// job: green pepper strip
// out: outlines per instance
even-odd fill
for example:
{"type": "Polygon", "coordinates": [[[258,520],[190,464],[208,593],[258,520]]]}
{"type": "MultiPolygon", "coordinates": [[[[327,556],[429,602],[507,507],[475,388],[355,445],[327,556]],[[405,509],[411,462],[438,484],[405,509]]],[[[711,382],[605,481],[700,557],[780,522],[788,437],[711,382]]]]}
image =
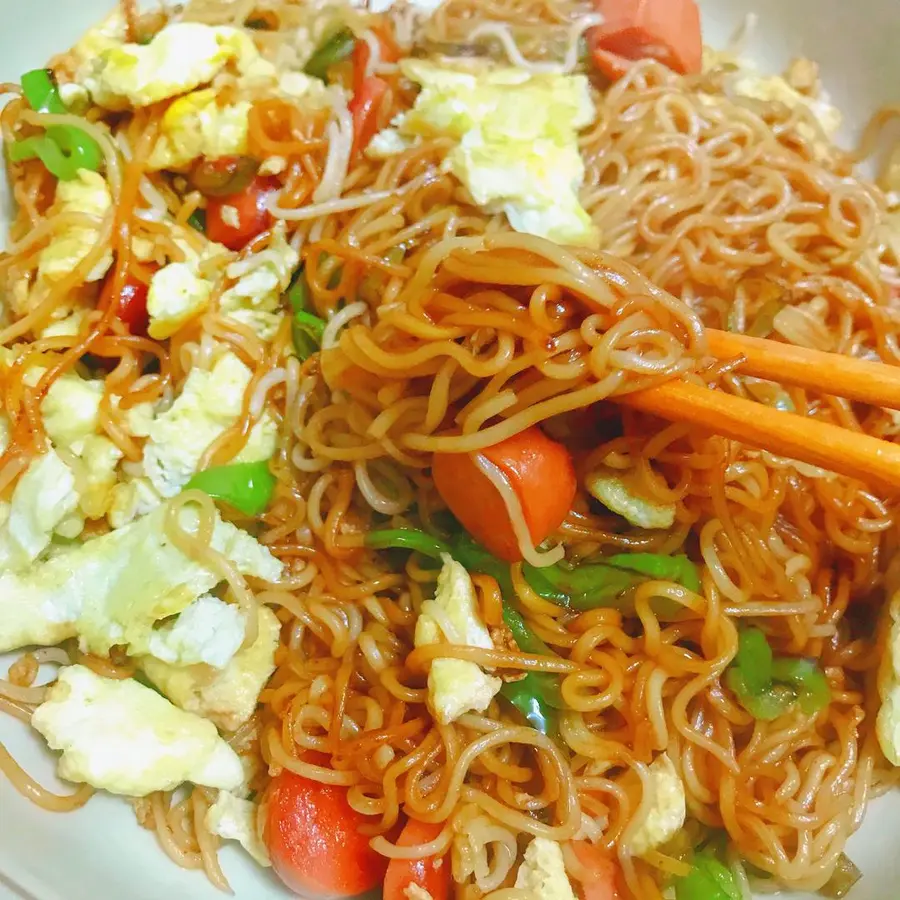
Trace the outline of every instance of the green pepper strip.
{"type": "Polygon", "coordinates": [[[365,544],[372,549],[408,549],[439,560],[442,554],[450,554],[450,547],[440,539],[417,529],[406,528],[381,530],[370,532],[366,535],[365,544]]]}
{"type": "Polygon", "coordinates": [[[539,733],[555,738],[559,730],[559,716],[553,702],[561,703],[559,685],[558,677],[545,673],[528,672],[522,680],[503,683],[500,693],[521,715],[539,733]]]}
{"type": "Polygon", "coordinates": [[[206,230],[206,211],[203,209],[196,209],[188,218],[188,224],[201,233],[205,234],[206,230]]]}
{"type": "Polygon", "coordinates": [[[796,703],[806,715],[813,715],[830,703],[830,690],[825,676],[815,663],[807,659],[795,657],[774,657],[764,633],[759,628],[747,628],[740,633],[738,651],[732,664],[726,672],[726,685],[734,692],[742,706],[756,719],[770,721],[784,715],[796,703]]]}
{"type": "MultiPolygon", "coordinates": [[[[696,567],[686,556],[669,557],[656,554],[638,553],[616,555],[602,562],[567,568],[558,564],[540,568],[524,563],[522,569],[524,578],[532,589],[542,598],[561,606],[581,611],[604,607],[623,608],[628,606],[623,597],[627,590],[643,581],[636,574],[659,580],[673,580],[694,591],[700,590],[700,582],[696,567]]],[[[468,569],[495,577],[505,595],[512,596],[513,592],[509,566],[494,557],[464,532],[453,541],[452,555],[468,569]]]]}
{"type": "MultiPolygon", "coordinates": [[[[527,563],[523,565],[523,574],[530,587],[541,597],[562,606],[582,611],[602,607],[616,607],[624,605],[617,602],[623,593],[641,581],[635,574],[662,580],[675,580],[694,592],[701,588],[695,564],[683,556],[668,557],[655,554],[617,554],[601,563],[583,565],[570,569],[560,565],[537,568],[527,563]]],[[[367,539],[369,546],[381,548],[399,546],[414,549],[436,558],[447,551],[468,570],[493,577],[498,583],[504,596],[511,597],[514,593],[509,565],[496,558],[464,532],[457,534],[449,547],[441,541],[441,550],[430,552],[409,543],[412,534],[418,534],[424,542],[434,545],[436,539],[426,533],[412,529],[402,529],[405,544],[391,544],[389,537],[381,538],[377,535],[389,535],[394,532],[373,532],[367,539]]]]}
{"type": "Polygon", "coordinates": [[[718,860],[713,853],[705,850],[694,856],[692,868],[689,874],[674,881],[676,900],[741,900],[742,894],[731,870],[718,860]]]}
{"type": "Polygon", "coordinates": [[[684,555],[668,556],[651,553],[622,553],[605,559],[605,564],[621,569],[645,575],[655,580],[671,580],[696,593],[700,592],[701,584],[697,566],[684,555]]]}
{"type": "Polygon", "coordinates": [[[32,109],[37,112],[55,114],[65,114],[67,109],[61,98],[51,70],[45,69],[37,69],[24,73],[21,79],[23,92],[32,109]]]}
{"type": "Polygon", "coordinates": [[[772,671],[774,681],[788,684],[795,690],[798,703],[804,714],[811,715],[820,711],[830,703],[831,696],[829,686],[824,674],[812,660],[804,658],[785,658],[774,659],[772,671]]]}
{"type": "MultiPolygon", "coordinates": [[[[566,708],[561,693],[559,676],[547,673],[529,672],[521,680],[504,683],[500,692],[537,731],[554,737],[558,732],[558,711],[566,708]]],[[[504,621],[522,652],[534,655],[553,656],[553,652],[537,634],[532,631],[519,613],[505,602],[503,612],[504,621]]]]}
{"type": "MultiPolygon", "coordinates": [[[[10,161],[18,162],[38,157],[52,175],[62,180],[74,180],[79,169],[98,171],[104,158],[99,144],[82,129],[66,125],[55,125],[47,128],[45,134],[30,137],[12,144],[8,150],[10,161]]],[[[59,115],[68,113],[49,70],[39,69],[25,73],[21,80],[24,94],[30,105],[37,112],[59,115]]]]}
{"type": "Polygon", "coordinates": [[[304,70],[306,74],[326,82],[329,69],[350,56],[356,43],[356,37],[349,28],[342,28],[325,41],[313,54],[307,63],[304,70]]]}
{"type": "Polygon", "coordinates": [[[293,313],[292,334],[295,349],[299,359],[303,362],[318,351],[320,347],[325,328],[325,321],[308,311],[310,300],[309,291],[302,267],[296,274],[287,292],[286,297],[293,313]]]}
{"type": "Polygon", "coordinates": [[[271,472],[267,461],[249,463],[240,463],[216,467],[194,474],[184,489],[198,489],[221,501],[225,502],[248,516],[258,516],[267,508],[273,495],[277,479],[271,472]]]}

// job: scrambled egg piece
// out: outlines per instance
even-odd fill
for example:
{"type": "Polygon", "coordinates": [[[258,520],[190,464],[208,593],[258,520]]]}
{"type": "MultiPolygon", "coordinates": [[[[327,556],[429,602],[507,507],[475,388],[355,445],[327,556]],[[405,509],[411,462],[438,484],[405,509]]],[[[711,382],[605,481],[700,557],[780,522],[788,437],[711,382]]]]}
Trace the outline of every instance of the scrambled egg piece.
{"type": "Polygon", "coordinates": [[[209,594],[205,594],[192,603],[172,621],[167,622],[153,632],[149,642],[150,653],[153,657],[167,663],[185,666],[201,663],[220,669],[225,667],[241,646],[245,633],[244,616],[236,605],[227,603],[209,594]]]}
{"type": "Polygon", "coordinates": [[[105,51],[122,43],[125,30],[125,21],[120,9],[116,9],[111,13],[98,25],[88,30],[72,48],[73,54],[79,62],[83,63],[96,57],[105,51]]]}
{"type": "Polygon", "coordinates": [[[248,119],[251,103],[246,101],[220,106],[216,100],[216,91],[211,88],[190,93],[173,102],[164,115],[161,124],[161,134],[150,157],[149,164],[150,169],[175,169],[183,167],[199,157],[215,159],[230,155],[241,155],[247,152],[248,119]]]}
{"type": "Polygon", "coordinates": [[[170,263],[160,269],[152,276],[147,297],[147,308],[149,316],[148,334],[156,340],[168,339],[189,321],[206,310],[209,302],[214,284],[200,275],[193,261],[170,263]]]}
{"type": "Polygon", "coordinates": [[[256,804],[227,791],[220,791],[215,802],[208,810],[205,819],[206,828],[213,834],[227,840],[237,840],[261,867],[270,867],[271,863],[266,846],[261,840],[256,826],[257,808],[256,804]]]}
{"type": "MultiPolygon", "coordinates": [[[[100,406],[105,392],[104,383],[100,380],[86,380],[74,373],[66,373],[52,384],[41,406],[42,419],[48,435],[55,444],[77,452],[81,449],[84,439],[98,431],[100,406]]],[[[44,370],[30,370],[25,378],[27,382],[37,384],[44,370]]]]}
{"type": "Polygon", "coordinates": [[[212,266],[223,266],[230,255],[229,251],[221,245],[209,242],[200,255],[186,246],[187,260],[170,263],[156,272],[151,279],[147,300],[149,319],[148,333],[157,340],[163,340],[176,332],[187,322],[203,312],[207,308],[215,283],[214,279],[205,277],[204,270],[212,266]]]}
{"type": "MultiPolygon", "coordinates": [[[[165,498],[178,494],[195,472],[203,454],[210,445],[237,421],[242,409],[244,394],[252,376],[250,369],[231,351],[221,355],[209,371],[195,368],[189,373],[181,393],[169,409],[156,417],[150,429],[149,439],[144,448],[144,469],[154,488],[165,498]]],[[[254,426],[242,451],[235,457],[234,462],[250,462],[269,459],[276,450],[277,426],[269,414],[265,412],[260,421],[254,426]]]]}
{"type": "Polygon", "coordinates": [[[28,567],[48,546],[57,527],[76,510],[79,498],[73,473],[52,449],[35,459],[18,481],[14,489],[6,520],[0,527],[0,571],[22,569],[28,567]]]}
{"type": "Polygon", "coordinates": [[[60,669],[57,683],[49,688],[45,701],[33,712],[32,725],[45,738],[52,749],[62,751],[57,771],[60,777],[76,783],[83,782],[112,793],[130,796],[144,796],[152,792],[172,790],[186,781],[205,786],[227,790],[239,786],[243,779],[243,770],[238,756],[218,734],[212,723],[179,710],[154,691],[130,679],[117,680],[101,678],[86,667],[76,665],[60,669]]]}
{"type": "Polygon", "coordinates": [[[156,508],[164,500],[146,477],[138,476],[119,481],[111,490],[106,514],[110,527],[114,529],[119,529],[156,508]]]}
{"type": "Polygon", "coordinates": [[[280,309],[282,293],[288,288],[294,272],[300,263],[299,253],[287,242],[284,222],[278,222],[273,232],[272,241],[267,248],[244,259],[234,261],[226,269],[226,277],[237,282],[222,294],[220,305],[222,311],[231,315],[240,311],[262,311],[271,313],[280,309]]]}
{"type": "MultiPolygon", "coordinates": [[[[58,281],[67,276],[93,249],[98,241],[100,232],[99,225],[73,224],[62,229],[40,253],[38,264],[38,277],[50,282],[58,281]]],[[[47,217],[77,213],[101,219],[111,210],[112,198],[108,185],[99,173],[80,168],[75,179],[58,182],[55,200],[47,217]]],[[[112,252],[108,249],[87,275],[86,282],[99,281],[107,272],[112,263],[112,252]]]]}
{"type": "MultiPolygon", "coordinates": [[[[182,169],[197,158],[217,159],[225,156],[246,154],[249,129],[248,116],[252,102],[247,98],[231,104],[220,104],[215,89],[203,89],[186,94],[171,104],[162,118],[160,135],[149,160],[150,169],[182,169]]],[[[238,82],[238,89],[243,93],[252,92],[255,96],[282,97],[288,100],[304,99],[304,107],[323,107],[330,102],[328,90],[321,81],[299,72],[278,73],[274,66],[261,58],[245,65],[246,73],[238,82]]]]}
{"type": "MultiPolygon", "coordinates": [[[[443,557],[443,567],[438,578],[435,599],[424,602],[416,626],[414,641],[416,647],[437,643],[443,639],[450,643],[492,649],[494,645],[486,626],[479,617],[474,586],[465,568],[445,553],[443,557]]],[[[434,660],[429,673],[428,684],[429,703],[436,719],[443,724],[451,723],[468,711],[484,712],[503,684],[500,679],[486,674],[478,665],[469,661],[446,658],[434,660]]]]}
{"type": "MultiPolygon", "coordinates": [[[[815,95],[802,93],[791,86],[783,75],[766,75],[758,71],[752,62],[728,52],[722,52],[704,48],[703,66],[705,71],[715,66],[726,65],[735,69],[726,76],[725,83],[726,92],[741,97],[763,101],[777,101],[792,109],[803,107],[809,110],[818,122],[826,136],[831,137],[840,127],[842,119],[839,109],[832,104],[826,92],[820,89],[815,95]]],[[[817,136],[811,133],[803,136],[813,139],[817,136]]]]}
{"type": "Polygon", "coordinates": [[[267,342],[273,340],[284,318],[283,313],[252,309],[242,309],[229,311],[228,318],[247,327],[253,331],[259,339],[267,342]]]}
{"type": "Polygon", "coordinates": [[[840,111],[828,101],[827,97],[814,98],[800,93],[789,85],[782,76],[765,76],[748,68],[739,71],[731,83],[731,88],[735,94],[752,99],[780,102],[790,108],[805,107],[813,114],[827,136],[831,136],[839,129],[842,119],[840,111]]]}
{"type": "Polygon", "coordinates": [[[89,93],[85,87],[74,82],[65,83],[61,81],[58,85],[60,98],[69,111],[76,115],[85,115],[89,110],[91,103],[89,93]]]}
{"type": "Polygon", "coordinates": [[[79,79],[90,92],[95,103],[112,110],[144,107],[189,92],[213,79],[228,63],[258,56],[252,41],[241,29],[190,22],[176,22],[165,27],[146,45],[128,43],[105,46],[94,59],[89,59],[79,79]]]}
{"type": "Polygon", "coordinates": [[[575,900],[575,895],[566,873],[562,850],[557,842],[536,836],[526,848],[524,858],[517,873],[515,884],[516,889],[528,892],[536,900],[575,900]]]}
{"type": "MultiPolygon", "coordinates": [[[[533,74],[517,68],[450,68],[420,59],[407,59],[400,63],[403,74],[423,87],[412,110],[394,123],[400,138],[447,136],[459,141],[446,160],[447,168],[465,185],[475,202],[489,211],[505,213],[513,229],[566,244],[597,245],[598,233],[577,195],[584,176],[584,164],[577,147],[577,131],[591,123],[595,114],[587,78],[581,75],[533,74]]],[[[376,142],[376,153],[384,152],[386,137],[376,142]]]]}
{"type": "Polygon", "coordinates": [[[81,494],[79,504],[81,510],[87,518],[96,519],[104,517],[112,502],[114,489],[117,483],[117,467],[123,456],[121,449],[112,441],[105,436],[92,434],[81,440],[81,448],[78,458],[80,462],[79,485],[81,494]]]}
{"type": "Polygon", "coordinates": [[[226,277],[235,283],[221,294],[219,308],[225,314],[247,325],[264,340],[271,340],[282,320],[281,294],[289,286],[293,273],[299,264],[299,253],[287,242],[284,222],[275,225],[269,247],[246,258],[227,263],[232,254],[220,244],[210,243],[200,255],[191,252],[187,260],[169,264],[158,271],[151,280],[147,305],[150,318],[149,331],[151,336],[159,340],[169,337],[191,320],[205,311],[216,286],[217,272],[224,268],[226,277]]]}
{"type": "Polygon", "coordinates": [[[672,761],[666,753],[661,753],[649,767],[651,787],[653,794],[652,807],[631,840],[630,849],[634,855],[640,856],[663,845],[673,838],[683,827],[686,816],[686,798],[684,786],[672,761]]]}
{"type": "Polygon", "coordinates": [[[878,675],[878,689],[881,703],[876,722],[876,731],[882,751],[887,759],[895,766],[900,766],[900,591],[893,594],[884,613],[885,638],[878,675]]]}
{"type": "MultiPolygon", "coordinates": [[[[78,635],[84,648],[98,654],[106,654],[113,645],[126,645],[133,654],[149,653],[156,622],[179,613],[218,584],[219,574],[185,555],[170,541],[165,528],[166,508],[160,508],[128,526],[66,549],[24,574],[4,573],[0,577],[0,652],[32,644],[51,645],[78,635]]],[[[281,575],[282,564],[251,536],[216,516],[211,542],[212,547],[230,560],[242,573],[275,582],[281,575]]],[[[196,511],[188,506],[180,511],[180,528],[194,534],[199,524],[196,511]]]]}
{"type": "Polygon", "coordinates": [[[138,663],[144,673],[171,701],[181,708],[211,721],[224,731],[235,731],[253,715],[259,695],[275,668],[275,652],[279,643],[280,624],[274,613],[265,606],[258,609],[258,638],[248,647],[239,650],[220,672],[212,673],[202,668],[174,666],[149,656],[142,657],[138,663]]]}
{"type": "Polygon", "coordinates": [[[634,526],[646,529],[668,529],[674,524],[676,508],[674,504],[657,504],[634,493],[625,480],[615,471],[603,468],[590,472],[585,479],[587,489],[596,499],[611,511],[621,516],[634,526]]]}
{"type": "MultiPolygon", "coordinates": [[[[117,481],[117,468],[123,454],[116,444],[100,433],[100,409],[105,390],[103,381],[81,378],[77,373],[71,372],[63,375],[53,383],[41,405],[42,419],[47,433],[55,447],[64,448],[77,458],[70,463],[75,467],[80,507],[84,517],[95,519],[104,516],[112,501],[117,481]]],[[[133,434],[132,424],[138,426],[152,411],[152,404],[140,404],[129,409],[124,419],[127,430],[133,434]]],[[[36,385],[45,370],[35,366],[25,374],[26,384],[36,385]]],[[[74,521],[66,536],[75,537],[82,531],[83,522],[75,529],[74,521]]]]}
{"type": "Polygon", "coordinates": [[[41,337],[66,336],[76,336],[82,330],[82,326],[89,313],[87,308],[78,309],[63,318],[52,321],[40,331],[41,337]]]}

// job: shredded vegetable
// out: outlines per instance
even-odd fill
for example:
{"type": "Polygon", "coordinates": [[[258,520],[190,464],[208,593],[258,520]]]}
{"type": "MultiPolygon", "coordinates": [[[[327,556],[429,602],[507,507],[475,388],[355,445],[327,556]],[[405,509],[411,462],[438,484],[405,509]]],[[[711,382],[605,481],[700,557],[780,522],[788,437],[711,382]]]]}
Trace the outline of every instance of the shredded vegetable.
{"type": "MultiPolygon", "coordinates": [[[[103,154],[97,142],[82,129],[68,125],[55,125],[47,128],[43,135],[36,135],[14,142],[8,149],[10,161],[17,162],[38,158],[52,174],[62,180],[74,180],[79,169],[99,170],[103,160],[103,154]]],[[[50,70],[38,69],[24,74],[21,81],[24,94],[30,105],[37,112],[61,115],[69,112],[62,100],[50,70]]]]}
{"type": "Polygon", "coordinates": [[[309,301],[309,291],[302,267],[296,274],[286,294],[287,301],[293,313],[292,328],[292,334],[295,350],[301,361],[306,360],[320,349],[326,325],[323,319],[308,311],[309,301]]]}
{"type": "Polygon", "coordinates": [[[305,66],[305,74],[327,81],[329,68],[351,57],[356,43],[356,37],[349,28],[342,28],[333,35],[317,48],[305,66]]]}

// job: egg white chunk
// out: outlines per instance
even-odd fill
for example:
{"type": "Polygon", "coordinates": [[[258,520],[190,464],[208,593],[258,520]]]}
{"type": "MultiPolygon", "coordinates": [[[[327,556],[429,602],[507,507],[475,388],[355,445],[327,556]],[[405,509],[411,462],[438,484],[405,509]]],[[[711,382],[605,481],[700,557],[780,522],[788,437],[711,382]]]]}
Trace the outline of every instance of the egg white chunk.
{"type": "MultiPolygon", "coordinates": [[[[206,449],[238,420],[242,410],[245,392],[252,378],[252,372],[233,352],[227,351],[219,356],[210,370],[195,368],[191,370],[179,395],[170,408],[156,416],[150,428],[150,435],[144,449],[144,470],[151,483],[162,497],[174,497],[195,473],[206,449]]],[[[269,413],[265,412],[259,422],[251,429],[247,442],[232,462],[252,462],[269,459],[275,451],[277,440],[277,426],[269,413]]]]}
{"type": "Polygon", "coordinates": [[[20,570],[28,567],[46,550],[58,526],[77,509],[79,498],[73,473],[55,451],[51,450],[34,459],[16,484],[4,521],[0,528],[0,571],[20,570]]]}
{"type": "MultiPolygon", "coordinates": [[[[218,584],[220,575],[182,553],[167,536],[165,520],[167,510],[163,507],[118,530],[57,552],[51,558],[23,573],[0,574],[0,652],[30,645],[52,645],[77,635],[84,649],[105,655],[113,645],[124,645],[134,654],[150,652],[156,622],[178,614],[218,584]]],[[[242,573],[273,581],[280,577],[282,564],[251,536],[216,516],[210,545],[229,559],[242,573]]],[[[179,512],[179,525],[190,534],[199,527],[197,512],[188,506],[179,512]]]]}
{"type": "Polygon", "coordinates": [[[79,74],[79,82],[86,87],[95,103],[111,110],[145,107],[188,92],[209,82],[230,62],[258,56],[250,37],[240,29],[224,26],[212,26],[194,22],[175,22],[162,29],[145,45],[110,41],[97,55],[87,58],[79,74]]]}
{"type": "Polygon", "coordinates": [[[577,900],[566,872],[562,851],[558,842],[536,836],[525,850],[524,858],[518,870],[514,887],[526,893],[530,900],[577,900]]]}
{"type": "MultiPolygon", "coordinates": [[[[464,567],[445,553],[434,599],[424,602],[415,628],[414,645],[419,647],[443,641],[493,650],[494,645],[487,628],[478,612],[476,595],[470,576],[464,567]]],[[[487,674],[474,662],[448,658],[433,660],[428,679],[429,705],[436,719],[443,724],[454,721],[468,711],[484,712],[503,684],[500,679],[487,674]]]]}
{"type": "Polygon", "coordinates": [[[207,812],[205,820],[206,826],[210,832],[226,840],[237,840],[260,866],[269,867],[271,863],[266,846],[260,838],[256,826],[257,805],[250,801],[241,798],[227,791],[220,791],[215,802],[207,812]]]}
{"type": "Polygon", "coordinates": [[[209,594],[204,594],[191,604],[173,620],[167,622],[155,630],[150,637],[149,650],[151,655],[161,661],[182,666],[204,664],[220,669],[224,668],[236,653],[243,642],[245,631],[244,616],[236,605],[227,603],[209,594]]]}
{"type": "Polygon", "coordinates": [[[883,627],[885,632],[885,638],[878,676],[878,687],[881,703],[876,722],[876,731],[882,751],[889,762],[895,766],[900,766],[900,591],[894,593],[885,607],[883,627]]]}
{"type": "Polygon", "coordinates": [[[180,708],[208,719],[225,731],[234,731],[247,721],[256,709],[259,695],[275,668],[275,652],[279,644],[280,624],[274,613],[266,607],[259,607],[258,612],[258,632],[256,640],[249,646],[241,649],[216,673],[202,667],[174,665],[151,656],[139,657],[138,664],[145,674],[161,692],[180,708]]]}
{"type": "Polygon", "coordinates": [[[377,159],[399,151],[414,140],[448,136],[458,142],[446,159],[446,166],[468,190],[476,204],[491,212],[503,212],[513,229],[547,238],[558,243],[597,246],[598,233],[577,195],[586,171],[577,144],[577,132],[592,122],[595,114],[587,79],[583,75],[536,74],[512,67],[493,68],[477,64],[453,67],[421,59],[407,59],[399,63],[405,76],[422,86],[412,110],[393,122],[392,129],[377,136],[369,153],[377,159]]]}
{"type": "Polygon", "coordinates": [[[116,794],[138,797],[157,791],[169,791],[188,781],[212,788],[233,789],[243,781],[243,769],[237,755],[219,735],[212,723],[178,709],[159,694],[131,679],[114,680],[100,677],[86,667],[77,665],[61,668],[56,683],[48,689],[45,701],[34,711],[31,724],[45,738],[52,749],[62,751],[58,766],[58,776],[72,782],[89,784],[116,794]]]}
{"type": "MultiPolygon", "coordinates": [[[[88,255],[98,243],[100,236],[100,221],[112,208],[112,197],[107,183],[99,173],[79,168],[76,178],[66,181],[62,180],[57,183],[55,201],[47,217],[79,214],[96,220],[96,224],[74,223],[60,228],[53,238],[41,252],[38,261],[38,278],[46,282],[56,282],[68,276],[88,255]]],[[[106,250],[84,279],[89,282],[99,281],[106,274],[112,263],[112,250],[106,250]]]]}
{"type": "Polygon", "coordinates": [[[659,847],[671,840],[683,827],[686,816],[686,796],[684,786],[672,760],[666,753],[661,753],[649,767],[650,781],[650,788],[653,792],[652,805],[630,842],[630,847],[633,854],[639,856],[659,847]]]}

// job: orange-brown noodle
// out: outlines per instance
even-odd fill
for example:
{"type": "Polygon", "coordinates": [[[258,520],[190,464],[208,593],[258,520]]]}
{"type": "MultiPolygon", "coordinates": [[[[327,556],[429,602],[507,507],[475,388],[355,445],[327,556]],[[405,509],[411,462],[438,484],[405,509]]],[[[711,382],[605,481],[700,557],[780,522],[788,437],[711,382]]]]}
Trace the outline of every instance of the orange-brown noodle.
{"type": "MultiPolygon", "coordinates": [[[[0,387],[12,437],[0,460],[0,490],[6,497],[30,458],[46,445],[38,407],[50,384],[88,352],[109,361],[102,427],[133,463],[142,452],[123,424],[128,407],[177,393],[193,366],[208,366],[214,341],[228,344],[254,371],[240,422],[207,452],[206,465],[233,459],[265,406],[277,416],[280,430],[275,501],[257,523],[261,539],[287,566],[282,584],[250,585],[209,546],[211,502],[188,494],[172,503],[166,529],[175,544],[219,571],[236,603],[270,605],[283,625],[276,669],[254,718],[228,739],[256,767],[251,786],[264,799],[269,778],[284,769],[348,788],[351,805],[367,816],[374,848],[392,859],[451,850],[458,898],[510,898],[525,836],[590,840],[618,858],[631,897],[656,900],[694,840],[726,830],[736,868],[792,888],[815,890],[826,882],[870,799],[896,782],[875,741],[873,672],[880,654],[870,625],[897,536],[897,503],[852,480],[614,406],[608,399],[676,376],[891,440],[900,432],[897,415],[740,376],[707,356],[704,326],[768,334],[794,344],[900,364],[896,307],[900,284],[899,248],[886,239],[886,194],[852,172],[853,156],[834,147],[810,112],[730,95],[727,63],[687,78],[645,61],[612,86],[595,86],[596,121],[580,138],[587,171],[580,198],[602,233],[599,250],[571,249],[510,230],[504,218],[484,213],[441,165],[451,145],[436,138],[385,160],[352,159],[342,185],[329,191],[336,126],[287,101],[255,101],[249,120],[252,152],[285,158],[277,216],[301,254],[315,314],[329,319],[321,353],[302,363],[291,354],[288,323],[269,344],[214,308],[164,343],[129,336],[84,277],[106,248],[115,251],[115,281],[153,274],[131,251],[133,238],[155,234],[162,260],[179,258],[155,208],[184,224],[202,198],[145,165],[166,104],[132,115],[88,115],[106,156],[115,209],[96,225],[101,242],[76,270],[2,324],[0,340],[30,342],[0,387]],[[580,474],[601,464],[617,471],[645,497],[675,507],[675,525],[664,532],[631,528],[580,492],[557,537],[572,561],[622,551],[686,552],[703,565],[699,593],[669,582],[646,582],[633,595],[633,612],[563,610],[536,595],[515,566],[516,606],[557,658],[440,645],[412,652],[416,613],[434,591],[436,571],[413,554],[405,564],[363,546],[367,530],[408,525],[438,531],[442,505],[428,472],[433,451],[475,452],[538,423],[571,446],[580,474]],[[425,703],[427,671],[436,656],[457,656],[498,670],[560,672],[564,704],[558,741],[524,725],[501,699],[447,726],[434,722],[425,703]],[[756,722],[723,687],[722,674],[736,652],[739,625],[762,622],[777,652],[813,657],[827,673],[833,700],[823,712],[756,722]],[[680,838],[640,860],[628,845],[653,800],[648,765],[666,750],[686,786],[689,821],[680,838]],[[431,845],[410,849],[391,842],[403,814],[445,825],[431,845]],[[41,326],[67,304],[89,310],[79,336],[39,338],[41,326]],[[184,532],[176,516],[184,503],[201,504],[196,532],[184,532]],[[23,376],[36,363],[48,372],[35,386],[23,376]]],[[[400,4],[382,22],[405,54],[471,46],[498,59],[565,60],[593,8],[564,0],[449,0],[426,25],[400,4]]],[[[133,804],[170,859],[227,887],[204,816],[215,792],[195,788],[187,797],[155,794],[133,804]]],[[[65,223],[52,213],[53,181],[34,160],[10,169],[18,210],[0,272],[5,284],[33,280],[39,251],[65,223]]],[[[298,28],[328,30],[302,5],[271,1],[261,12],[271,28],[249,32],[266,55],[289,66],[299,52],[291,41],[298,28]]],[[[0,685],[2,709],[25,720],[42,695],[27,660],[0,685]]],[[[51,810],[80,806],[90,791],[59,798],[36,786],[1,749],[0,766],[21,791],[51,810]]],[[[254,5],[204,1],[190,5],[186,17],[219,24],[253,13],[254,5]]],[[[414,92],[389,65],[381,124],[412,104],[414,92]]],[[[4,136],[34,129],[40,118],[15,96],[0,115],[4,136]]],[[[479,575],[475,583],[485,621],[500,625],[501,599],[495,580],[479,575]]],[[[127,659],[90,661],[103,674],[130,674],[127,659]]],[[[590,877],[567,846],[567,867],[575,883],[590,877]]],[[[81,659],[73,646],[49,663],[81,659]]]]}

